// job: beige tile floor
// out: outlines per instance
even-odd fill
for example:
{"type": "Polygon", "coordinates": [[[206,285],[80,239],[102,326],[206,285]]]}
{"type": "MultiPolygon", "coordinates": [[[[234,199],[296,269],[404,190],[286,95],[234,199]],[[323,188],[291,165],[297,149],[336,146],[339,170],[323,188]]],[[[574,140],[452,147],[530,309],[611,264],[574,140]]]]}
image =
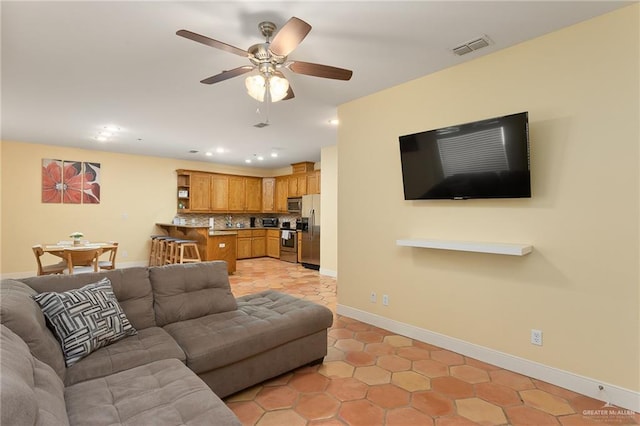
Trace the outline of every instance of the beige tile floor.
{"type": "MultiPolygon", "coordinates": [[[[603,407],[604,403],[559,387],[509,371],[336,314],[333,326],[329,331],[328,354],[323,364],[299,369],[228,397],[225,401],[245,425],[269,426],[328,425],[345,426],[407,425],[412,426],[521,425],[545,426],[550,425],[576,426],[581,425],[640,425],[640,415],[611,407],[603,407]]],[[[232,291],[239,296],[266,289],[274,289],[323,304],[336,312],[336,280],[298,265],[267,258],[238,261],[236,273],[230,277],[232,291]]]]}

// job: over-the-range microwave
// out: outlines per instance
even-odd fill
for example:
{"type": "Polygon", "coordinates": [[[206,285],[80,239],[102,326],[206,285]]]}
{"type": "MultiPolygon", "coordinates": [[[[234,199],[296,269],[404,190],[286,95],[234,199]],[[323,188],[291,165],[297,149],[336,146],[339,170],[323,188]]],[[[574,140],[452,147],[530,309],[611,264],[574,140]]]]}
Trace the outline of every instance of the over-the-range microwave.
{"type": "Polygon", "coordinates": [[[289,197],[287,200],[287,211],[290,213],[301,213],[302,209],[302,198],[300,197],[289,197]]]}

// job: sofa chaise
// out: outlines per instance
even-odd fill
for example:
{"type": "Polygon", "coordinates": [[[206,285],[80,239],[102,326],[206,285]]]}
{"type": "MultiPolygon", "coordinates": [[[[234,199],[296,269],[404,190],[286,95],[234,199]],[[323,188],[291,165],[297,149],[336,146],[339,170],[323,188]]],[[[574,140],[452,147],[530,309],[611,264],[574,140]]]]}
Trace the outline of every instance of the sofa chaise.
{"type": "Polygon", "coordinates": [[[167,425],[194,424],[238,425],[238,420],[220,399],[238,391],[301,366],[322,361],[327,352],[327,330],[333,322],[332,312],[324,306],[281,293],[269,290],[235,299],[231,291],[225,261],[190,264],[129,268],[74,276],[54,275],[2,281],[0,287],[1,355],[0,359],[2,424],[142,424],[167,425]],[[72,294],[106,281],[120,308],[122,318],[129,323],[132,332],[116,341],[92,351],[69,366],[69,349],[62,347],[57,326],[43,312],[40,304],[47,295],[72,294]]]}

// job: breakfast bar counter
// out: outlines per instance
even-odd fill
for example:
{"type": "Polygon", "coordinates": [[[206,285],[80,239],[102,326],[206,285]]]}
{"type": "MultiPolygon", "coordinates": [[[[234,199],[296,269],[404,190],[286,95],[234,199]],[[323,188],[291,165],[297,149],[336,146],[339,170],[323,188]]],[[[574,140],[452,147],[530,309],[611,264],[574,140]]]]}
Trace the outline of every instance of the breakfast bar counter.
{"type": "Polygon", "coordinates": [[[222,260],[227,262],[229,275],[236,271],[236,240],[237,233],[235,229],[211,230],[208,226],[184,225],[168,223],[156,223],[157,227],[163,230],[166,235],[177,238],[192,240],[196,241],[197,243],[200,256],[203,261],[222,260]]]}

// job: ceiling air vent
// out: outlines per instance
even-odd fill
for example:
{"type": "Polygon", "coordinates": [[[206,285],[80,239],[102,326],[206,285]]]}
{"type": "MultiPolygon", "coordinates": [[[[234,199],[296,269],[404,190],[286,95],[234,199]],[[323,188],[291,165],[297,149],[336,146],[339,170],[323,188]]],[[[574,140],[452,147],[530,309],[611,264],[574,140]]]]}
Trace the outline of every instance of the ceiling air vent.
{"type": "Polygon", "coordinates": [[[467,42],[453,48],[452,51],[457,55],[461,56],[463,55],[490,45],[491,44],[489,39],[486,35],[481,37],[467,42]]]}

